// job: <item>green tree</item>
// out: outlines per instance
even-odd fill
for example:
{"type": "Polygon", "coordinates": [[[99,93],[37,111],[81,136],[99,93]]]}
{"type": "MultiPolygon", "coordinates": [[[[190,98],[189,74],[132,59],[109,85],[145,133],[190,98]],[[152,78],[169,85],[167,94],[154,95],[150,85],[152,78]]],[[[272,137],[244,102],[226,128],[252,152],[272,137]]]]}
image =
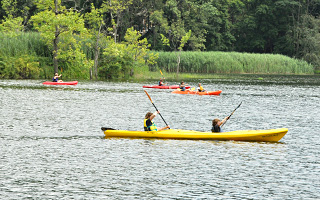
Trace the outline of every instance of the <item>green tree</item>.
{"type": "Polygon", "coordinates": [[[139,40],[142,34],[132,28],[128,28],[125,37],[125,41],[120,43],[120,42],[116,43],[109,35],[108,38],[106,48],[104,48],[104,61],[108,66],[103,69],[102,71],[105,75],[106,78],[111,78],[115,77],[116,78],[122,76],[126,77],[127,75],[132,76],[134,71],[134,68],[143,66],[147,64],[154,64],[158,58],[158,54],[151,53],[149,48],[150,46],[146,38],[139,40]]]}
{"type": "Polygon", "coordinates": [[[175,0],[168,0],[164,8],[166,11],[168,18],[167,16],[168,21],[164,20],[162,20],[161,17],[156,18],[161,20],[159,20],[160,23],[161,21],[165,28],[166,33],[165,34],[169,37],[167,38],[164,34],[160,34],[161,36],[162,43],[167,46],[174,50],[175,53],[177,58],[177,77],[178,77],[180,65],[180,60],[181,52],[190,38],[191,36],[191,30],[187,31],[185,30],[185,26],[184,21],[182,17],[182,13],[179,9],[179,5],[177,1],[175,0]]]}
{"type": "MultiPolygon", "coordinates": [[[[87,34],[87,30],[84,26],[84,19],[80,15],[80,14],[72,9],[68,9],[61,4],[61,0],[39,0],[36,4],[39,11],[36,15],[32,16],[32,21],[35,28],[37,30],[40,32],[42,37],[49,47],[52,48],[53,57],[54,71],[56,74],[58,71],[58,61],[59,59],[68,63],[71,70],[76,71],[79,69],[71,69],[75,67],[80,67],[89,68],[92,64],[92,60],[87,60],[86,55],[82,52],[81,47],[81,43],[87,34]]],[[[81,69],[81,73],[85,73],[85,72],[81,69]]]]}
{"type": "Polygon", "coordinates": [[[132,5],[132,0],[109,0],[109,2],[105,4],[104,5],[104,6],[108,12],[109,11],[111,18],[112,29],[111,30],[113,31],[114,41],[117,42],[118,33],[118,29],[121,24],[122,20],[123,11],[127,9],[128,9],[129,6],[132,5]]]}
{"type": "Polygon", "coordinates": [[[298,25],[298,29],[296,30],[298,33],[300,37],[298,41],[296,41],[296,46],[299,46],[296,53],[297,57],[307,61],[308,62],[312,64],[318,69],[320,69],[320,19],[314,17],[310,15],[302,15],[301,17],[301,21],[298,25]]]}
{"type": "Polygon", "coordinates": [[[2,0],[1,5],[6,14],[3,21],[0,25],[0,30],[7,33],[12,33],[10,34],[15,35],[20,32],[23,31],[24,28],[23,23],[23,18],[17,15],[16,13],[18,12],[17,7],[17,1],[15,0],[2,0]]]}
{"type": "Polygon", "coordinates": [[[94,59],[93,74],[96,80],[98,77],[98,68],[100,51],[102,47],[102,41],[103,39],[104,41],[106,32],[104,28],[105,24],[103,17],[104,17],[105,10],[102,6],[102,8],[96,8],[92,3],[91,8],[91,12],[87,13],[86,12],[85,18],[87,22],[88,26],[88,29],[94,42],[93,46],[94,52],[94,59]]]}

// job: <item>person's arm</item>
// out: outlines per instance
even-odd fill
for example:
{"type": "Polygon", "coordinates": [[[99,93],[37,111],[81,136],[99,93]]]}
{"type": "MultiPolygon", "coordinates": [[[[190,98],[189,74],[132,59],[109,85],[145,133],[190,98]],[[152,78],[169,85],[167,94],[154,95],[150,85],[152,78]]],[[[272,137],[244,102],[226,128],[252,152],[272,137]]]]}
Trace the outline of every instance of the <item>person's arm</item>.
{"type": "Polygon", "coordinates": [[[155,112],[150,116],[150,120],[153,120],[158,113],[159,113],[161,112],[157,111],[155,112]]]}
{"type": "Polygon", "coordinates": [[[230,117],[228,116],[226,117],[221,121],[221,125],[225,123],[230,117]]]}
{"type": "Polygon", "coordinates": [[[170,128],[169,124],[168,126],[161,128],[158,129],[158,131],[164,130],[170,128]]]}

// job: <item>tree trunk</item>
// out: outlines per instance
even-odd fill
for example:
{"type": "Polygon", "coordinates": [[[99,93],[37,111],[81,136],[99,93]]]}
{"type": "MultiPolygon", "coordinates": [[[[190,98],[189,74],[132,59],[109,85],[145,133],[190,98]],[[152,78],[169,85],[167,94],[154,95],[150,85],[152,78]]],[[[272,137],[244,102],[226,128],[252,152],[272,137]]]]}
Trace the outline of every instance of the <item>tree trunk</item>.
{"type": "Polygon", "coordinates": [[[117,21],[114,31],[114,35],[115,33],[114,38],[116,44],[117,42],[118,27],[120,22],[120,15],[118,11],[117,14],[117,21]]]}
{"type": "Polygon", "coordinates": [[[57,53],[59,49],[58,47],[59,39],[59,30],[57,26],[56,25],[55,39],[54,37],[53,44],[54,48],[53,55],[54,73],[58,73],[59,69],[58,71],[58,64],[57,53]]]}
{"type": "Polygon", "coordinates": [[[99,28],[99,30],[96,43],[95,45],[94,60],[94,73],[93,73],[96,81],[98,78],[97,79],[98,75],[97,77],[98,72],[97,67],[98,69],[98,65],[100,50],[99,44],[100,38],[100,36],[102,24],[101,24],[99,28]]]}
{"type": "Polygon", "coordinates": [[[97,77],[98,72],[97,67],[98,69],[98,60],[100,51],[99,47],[96,47],[95,50],[94,66],[94,76],[97,81],[97,79],[98,75],[97,77]]]}
{"type": "Polygon", "coordinates": [[[180,59],[181,49],[179,49],[179,51],[177,55],[177,70],[176,74],[177,78],[178,78],[180,63],[180,59]]]}
{"type": "MultiPolygon", "coordinates": [[[[58,64],[57,55],[58,51],[59,35],[59,29],[57,25],[55,28],[55,37],[53,41],[53,45],[54,49],[53,56],[54,72],[54,73],[58,73],[58,64]]],[[[55,14],[57,17],[58,13],[58,1],[56,0],[54,1],[55,5],[55,14]]]]}

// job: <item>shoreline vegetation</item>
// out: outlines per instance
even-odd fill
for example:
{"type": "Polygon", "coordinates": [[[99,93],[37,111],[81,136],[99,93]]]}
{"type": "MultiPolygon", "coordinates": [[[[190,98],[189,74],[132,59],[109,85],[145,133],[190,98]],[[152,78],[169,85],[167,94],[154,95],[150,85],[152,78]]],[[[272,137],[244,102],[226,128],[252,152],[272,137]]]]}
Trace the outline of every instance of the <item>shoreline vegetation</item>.
{"type": "MultiPolygon", "coordinates": [[[[118,68],[114,68],[117,72],[117,76],[110,78],[115,79],[129,80],[134,79],[141,80],[158,79],[162,76],[158,70],[162,70],[166,79],[190,79],[211,78],[220,77],[224,74],[259,74],[304,75],[314,75],[316,72],[313,66],[304,61],[277,54],[264,54],[214,51],[207,52],[193,51],[184,51],[180,52],[180,62],[179,73],[177,74],[177,52],[167,52],[151,51],[155,54],[159,54],[155,64],[149,65],[138,65],[136,64],[128,65],[124,68],[120,63],[118,68]]],[[[41,40],[40,34],[33,32],[29,32],[14,36],[9,36],[5,34],[0,34],[0,78],[7,79],[52,79],[54,72],[51,53],[48,46],[41,40]]],[[[59,72],[63,74],[64,79],[90,80],[90,69],[79,66],[75,67],[71,67],[61,61],[59,72]]],[[[106,74],[111,72],[105,68],[111,69],[107,62],[101,62],[98,68],[99,80],[108,80],[106,74]]],[[[92,59],[93,48],[83,47],[88,60],[92,59]]],[[[104,59],[102,54],[101,59],[104,59]]]]}

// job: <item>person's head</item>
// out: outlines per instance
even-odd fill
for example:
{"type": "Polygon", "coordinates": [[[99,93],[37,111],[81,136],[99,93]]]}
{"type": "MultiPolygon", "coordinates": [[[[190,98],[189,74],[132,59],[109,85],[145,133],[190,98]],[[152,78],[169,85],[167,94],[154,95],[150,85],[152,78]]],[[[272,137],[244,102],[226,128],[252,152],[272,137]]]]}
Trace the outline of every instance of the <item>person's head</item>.
{"type": "Polygon", "coordinates": [[[214,126],[219,125],[220,127],[220,121],[221,123],[220,119],[217,119],[217,118],[212,121],[212,126],[214,126]]]}
{"type": "Polygon", "coordinates": [[[161,77],[160,80],[161,81],[162,81],[161,77]]]}
{"type": "Polygon", "coordinates": [[[181,81],[181,84],[184,84],[184,81],[181,81]]]}
{"type": "Polygon", "coordinates": [[[198,83],[199,88],[201,85],[201,83],[198,83]]]}
{"type": "Polygon", "coordinates": [[[58,73],[55,73],[55,76],[58,76],[58,73]]]}
{"type": "Polygon", "coordinates": [[[154,113],[149,112],[145,115],[145,119],[149,119],[152,115],[154,113]]]}

